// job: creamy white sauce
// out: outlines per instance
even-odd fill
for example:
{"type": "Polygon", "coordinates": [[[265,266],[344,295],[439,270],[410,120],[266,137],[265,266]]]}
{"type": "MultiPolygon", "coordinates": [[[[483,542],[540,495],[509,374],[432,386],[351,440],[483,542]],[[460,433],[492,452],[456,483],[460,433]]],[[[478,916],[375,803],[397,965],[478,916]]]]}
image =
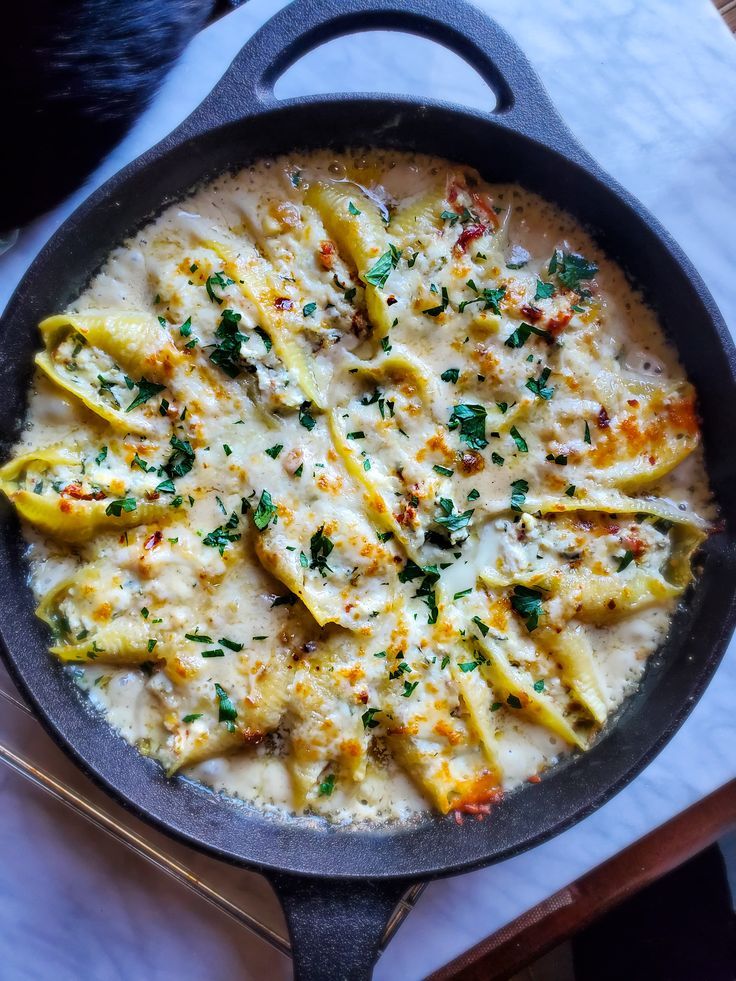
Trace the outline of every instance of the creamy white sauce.
{"type": "MultiPolygon", "coordinates": [[[[90,662],[69,668],[123,737],[195,779],[270,812],[320,814],[338,823],[408,819],[429,807],[431,793],[391,737],[392,726],[418,726],[415,752],[451,761],[456,782],[486,772],[460,683],[478,686],[487,667],[441,668],[444,657],[469,664],[473,614],[501,636],[513,662],[542,681],[544,695],[580,733],[594,731],[559,668],[508,604],[513,582],[574,568],[576,548],[584,568],[620,591],[642,571],[657,577],[671,550],[670,537],[626,512],[591,530],[572,518],[523,515],[509,507],[512,481],[525,479],[529,501],[594,493],[601,483],[622,491],[608,470],[618,458],[591,457],[639,401],[683,384],[683,374],[649,307],[572,219],[515,186],[478,187],[488,198],[478,203],[461,176],[459,197],[446,193],[463,169],[438,160],[390,153],[336,159],[327,153],[268,161],[223,177],[167,210],[115,253],[72,306],[73,311],[144,311],[163,320],[162,330],[180,352],[196,336],[168,398],[176,433],[196,445],[196,465],[174,482],[182,503],[152,548],[145,527],[100,532],[84,545],[69,547],[29,530],[31,582],[39,599],[80,569],[93,567],[92,586],[73,594],[63,609],[74,635],[91,636],[103,621],[143,624],[155,640],[148,668],[90,662]],[[339,243],[329,269],[322,243],[335,237],[304,197],[319,180],[350,188],[353,208],[391,214],[385,241],[392,243],[399,210],[440,184],[431,222],[421,211],[380,294],[396,296],[389,344],[419,361],[429,388],[419,393],[380,367],[390,355],[366,336],[366,299],[358,273],[368,268],[339,243]],[[376,540],[382,525],[368,507],[360,475],[347,471],[322,413],[311,430],[297,417],[307,384],[261,336],[275,329],[230,273],[208,295],[205,278],[227,268],[213,241],[253,264],[268,262],[273,286],[301,317],[298,343],[336,415],[343,443],[386,502],[397,507],[408,542],[376,540]],[[488,406],[482,470],[465,473],[459,456],[471,448],[447,422],[456,403],[488,406]],[[245,370],[232,380],[209,361],[226,309],[238,310],[245,370]],[[268,736],[237,753],[226,740],[214,683],[237,699],[239,725],[251,712],[268,736]],[[409,554],[426,564],[451,562],[438,579],[439,623],[427,625],[428,603],[412,596],[422,581],[397,582],[409,554]],[[442,501],[452,499],[456,514],[472,508],[473,516],[442,552],[422,544],[442,501]],[[554,250],[585,255],[599,270],[572,294],[547,269],[554,250]],[[566,316],[556,348],[533,335],[517,348],[503,342],[538,310],[542,326],[566,316]],[[308,571],[311,538],[320,526],[329,528],[331,574],[308,571]],[[320,630],[305,605],[271,605],[303,574],[305,603],[339,625],[320,630]],[[252,514],[265,488],[282,508],[279,525],[253,530],[252,514]],[[394,684],[418,683],[405,699],[385,681],[394,645],[412,665],[394,684]],[[365,743],[365,774],[350,773],[350,754],[341,740],[352,730],[365,743]],[[208,548],[204,537],[236,514],[238,539],[208,548]],[[225,738],[221,753],[187,764],[192,745],[204,738],[225,738]],[[555,396],[534,398],[524,380],[538,378],[547,365],[555,396]],[[296,789],[292,748],[299,743],[310,790],[296,789]],[[643,554],[617,572],[633,529],[643,542],[643,554]],[[480,289],[505,287],[499,313],[477,301],[480,289]],[[462,251],[452,244],[481,217],[487,228],[462,251]],[[392,385],[398,423],[370,392],[392,385]],[[463,219],[462,207],[487,208],[490,198],[498,211],[498,229],[484,212],[463,219]],[[555,296],[534,300],[537,279],[555,286],[555,296]],[[359,721],[369,707],[379,707],[375,733],[359,721]],[[529,445],[525,454],[508,431],[512,417],[529,445]],[[326,703],[314,663],[331,673],[326,703]],[[283,681],[264,697],[264,682],[277,670],[283,681]],[[396,597],[401,596],[402,640],[396,642],[396,597]],[[461,381],[441,381],[441,373],[457,366],[461,381]],[[443,303],[443,286],[450,300],[438,316],[425,313],[443,303]],[[614,427],[595,425],[603,406],[614,427]],[[416,522],[406,516],[418,494],[416,522]],[[203,649],[223,651],[203,663],[203,649]],[[223,636],[243,649],[223,649],[223,636]]],[[[109,497],[137,496],[159,481],[170,450],[167,437],[118,434],[41,374],[36,377],[19,453],[53,444],[76,445],[98,482],[118,480],[109,497]],[[135,449],[156,479],[128,462],[135,449]],[[91,465],[102,445],[111,447],[105,463],[91,465]]],[[[648,658],[663,642],[676,598],[673,594],[612,622],[584,621],[601,698],[609,715],[634,690],[648,658]]],[[[546,770],[571,749],[561,736],[517,709],[487,678],[488,691],[478,688],[505,791],[546,770]]],[[[701,453],[697,450],[654,485],[624,488],[666,501],[684,513],[713,517],[701,453]]],[[[545,584],[543,626],[578,622],[570,601],[545,584]]],[[[111,378],[115,359],[88,348],[76,355],[81,373],[111,378]]],[[[140,409],[160,431],[170,419],[156,414],[159,393],[140,409]]],[[[121,369],[112,392],[127,397],[121,369]]]]}

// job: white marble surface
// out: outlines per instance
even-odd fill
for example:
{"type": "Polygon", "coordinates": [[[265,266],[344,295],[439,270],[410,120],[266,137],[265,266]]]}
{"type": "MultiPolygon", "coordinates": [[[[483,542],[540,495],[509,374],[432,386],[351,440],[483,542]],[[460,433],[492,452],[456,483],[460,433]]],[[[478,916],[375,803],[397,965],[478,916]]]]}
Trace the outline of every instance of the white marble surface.
{"type": "MultiPolygon", "coordinates": [[[[516,0],[483,0],[482,7],[496,16],[521,42],[572,130],[591,153],[659,217],[693,258],[731,325],[736,325],[736,250],[732,232],[736,219],[736,45],[708,0],[596,0],[516,0]]],[[[7,979],[111,981],[136,978],[198,981],[218,976],[288,978],[288,962],[261,943],[5,770],[0,770],[0,974],[7,979]]],[[[710,687],[683,729],[639,778],[596,814],[557,839],[496,867],[431,885],[379,963],[376,979],[410,981],[421,977],[712,790],[736,775],[736,649],[733,645],[710,687]]],[[[83,191],[23,232],[17,246],[0,261],[0,306],[5,301],[36,251],[88,191],[167,132],[200,100],[250,33],[282,4],[279,0],[253,0],[225,21],[211,27],[193,42],[153,105],[83,191]]],[[[423,42],[378,34],[369,45],[357,37],[334,43],[289,71],[277,88],[279,96],[333,90],[346,78],[354,91],[373,89],[378,78],[389,91],[428,93],[479,107],[490,104],[484,85],[452,55],[423,42]]]]}

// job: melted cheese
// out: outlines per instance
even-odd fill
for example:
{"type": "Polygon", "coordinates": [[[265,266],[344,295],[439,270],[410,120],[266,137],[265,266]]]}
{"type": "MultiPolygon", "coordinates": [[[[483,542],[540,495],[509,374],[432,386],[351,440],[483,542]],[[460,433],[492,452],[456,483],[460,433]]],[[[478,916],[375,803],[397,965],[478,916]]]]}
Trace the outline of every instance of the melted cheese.
{"type": "Polygon", "coordinates": [[[165,765],[266,809],[320,815],[339,822],[406,819],[428,807],[475,812],[591,739],[636,685],[646,660],[665,637],[673,607],[691,578],[690,558],[713,518],[700,452],[694,396],[650,309],[574,221],[518,186],[488,186],[472,171],[433,158],[370,151],[364,155],[318,153],[266,161],[216,181],[169,209],[113,254],[68,311],[46,320],[26,427],[14,459],[0,471],[1,486],[27,523],[32,584],[55,637],[52,649],[124,736],[165,765]]]}

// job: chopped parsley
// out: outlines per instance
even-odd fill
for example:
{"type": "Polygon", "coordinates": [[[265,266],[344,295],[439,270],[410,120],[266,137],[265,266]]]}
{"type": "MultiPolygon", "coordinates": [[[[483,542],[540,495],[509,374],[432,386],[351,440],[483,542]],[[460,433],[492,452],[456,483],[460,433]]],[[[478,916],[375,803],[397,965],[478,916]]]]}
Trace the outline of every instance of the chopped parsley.
{"type": "Polygon", "coordinates": [[[473,449],[479,450],[484,448],[489,444],[485,438],[486,409],[482,405],[458,403],[453,408],[448,425],[450,431],[460,427],[460,439],[473,449]]]}
{"type": "Polygon", "coordinates": [[[505,346],[512,348],[522,348],[532,334],[542,337],[551,342],[551,336],[548,331],[530,324],[522,322],[505,341],[505,346]]]}
{"type": "Polygon", "coordinates": [[[380,289],[383,289],[392,271],[396,268],[401,257],[401,251],[394,245],[390,243],[388,251],[382,254],[376,262],[362,277],[366,283],[374,286],[380,289]]]}
{"type": "Polygon", "coordinates": [[[547,386],[547,382],[551,374],[551,368],[545,367],[541,372],[538,379],[530,378],[526,382],[525,387],[538,397],[546,401],[550,400],[554,393],[554,388],[547,386]]]}
{"type": "Polygon", "coordinates": [[[504,458],[494,451],[491,456],[492,463],[499,466],[503,466],[504,462],[504,458]]]}
{"type": "Polygon", "coordinates": [[[99,390],[102,393],[106,392],[115,406],[119,408],[120,404],[113,391],[113,387],[116,387],[117,383],[107,380],[100,373],[97,378],[100,383],[99,390]]]}
{"type": "Polygon", "coordinates": [[[377,708],[368,708],[365,713],[362,714],[362,720],[364,729],[372,729],[378,726],[379,722],[375,719],[375,715],[379,713],[381,710],[377,708]]]}
{"type": "Polygon", "coordinates": [[[191,723],[202,717],[202,713],[192,713],[184,716],[182,721],[186,724],[187,723],[191,723]]]}
{"type": "Polygon", "coordinates": [[[411,683],[405,680],[404,683],[404,689],[401,693],[401,696],[407,698],[411,696],[418,685],[418,681],[411,683]]]}
{"type": "Polygon", "coordinates": [[[334,774],[329,774],[325,780],[319,785],[319,796],[324,796],[329,797],[333,793],[335,786],[335,781],[336,779],[334,774]]]}
{"type": "Polygon", "coordinates": [[[135,408],[149,400],[153,396],[164,390],[165,386],[151,382],[143,377],[136,384],[138,388],[138,393],[131,403],[126,407],[125,412],[130,412],[135,408]]]}
{"type": "Polygon", "coordinates": [[[265,530],[270,522],[276,518],[277,514],[277,508],[274,504],[270,493],[264,489],[256,509],[253,513],[253,520],[256,527],[261,531],[265,530]]]}
{"type": "Polygon", "coordinates": [[[256,326],[254,329],[255,333],[260,337],[264,345],[266,352],[269,352],[272,348],[272,342],[270,337],[266,331],[260,326],[256,326]]]}
{"type": "Polygon", "coordinates": [[[360,400],[360,404],[367,406],[374,404],[381,401],[382,391],[377,385],[374,389],[373,393],[364,395],[360,400]]]}
{"type": "Polygon", "coordinates": [[[241,373],[242,367],[240,352],[241,343],[248,341],[248,336],[241,332],[238,326],[242,315],[230,309],[225,309],[222,313],[220,322],[214,334],[219,343],[215,344],[209,356],[210,361],[219,367],[231,378],[235,378],[241,373]]]}
{"type": "Polygon", "coordinates": [[[540,693],[544,691],[545,685],[544,679],[540,679],[534,682],[533,687],[536,692],[540,693]]]}
{"type": "Polygon", "coordinates": [[[442,221],[449,221],[451,228],[459,221],[462,223],[472,220],[473,216],[469,210],[465,208],[462,214],[461,214],[447,210],[443,210],[439,216],[442,221]]]}
{"type": "Polygon", "coordinates": [[[207,278],[205,284],[207,293],[211,301],[216,302],[219,306],[222,302],[222,298],[215,294],[214,288],[224,289],[229,285],[233,284],[234,281],[225,275],[223,270],[214,273],[207,278]]]}
{"type": "Polygon", "coordinates": [[[617,572],[621,572],[627,568],[631,564],[634,559],[634,555],[631,550],[627,549],[622,556],[614,556],[614,561],[617,562],[617,572]]]}
{"type": "Polygon", "coordinates": [[[225,722],[227,728],[231,731],[235,730],[234,722],[237,717],[237,711],[231,699],[226,690],[217,683],[214,684],[219,706],[218,722],[225,722]]]}
{"type": "Polygon", "coordinates": [[[279,455],[283,449],[283,444],[275,444],[275,445],[265,450],[265,453],[273,459],[275,460],[279,455]]]}
{"type": "Polygon", "coordinates": [[[447,308],[449,304],[449,298],[447,288],[443,286],[441,289],[441,304],[423,310],[422,312],[427,316],[436,317],[443,313],[447,308]]]}
{"type": "Polygon", "coordinates": [[[231,651],[238,652],[242,651],[244,645],[224,638],[219,638],[218,643],[222,645],[231,651]]]}
{"type": "Polygon", "coordinates": [[[521,478],[512,482],[511,486],[512,490],[511,499],[511,509],[517,511],[521,511],[526,499],[526,495],[529,489],[529,484],[525,479],[521,478]]]}
{"type": "Polygon", "coordinates": [[[309,431],[315,428],[316,422],[314,418],[309,411],[312,405],[311,401],[308,400],[301,403],[299,410],[298,417],[300,424],[309,431]]]}
{"type": "Polygon", "coordinates": [[[598,271],[598,267],[595,262],[589,261],[579,254],[560,250],[556,250],[549,263],[548,269],[549,275],[556,275],[557,279],[563,286],[579,292],[581,282],[592,279],[598,271]]]}
{"type": "Polygon", "coordinates": [[[456,384],[458,380],[460,372],[459,368],[449,368],[442,372],[441,376],[441,380],[449,383],[456,384]]]}
{"type": "Polygon", "coordinates": [[[318,570],[325,578],[328,573],[334,572],[327,563],[327,559],[333,550],[334,544],[328,537],[324,535],[324,524],[312,536],[310,540],[310,546],[311,560],[308,568],[318,570]]]}
{"type": "Polygon", "coordinates": [[[536,301],[551,298],[556,292],[554,285],[552,283],[544,282],[538,279],[537,278],[534,300],[536,301]]]}
{"type": "Polygon", "coordinates": [[[316,311],[317,307],[317,302],[310,302],[304,306],[302,312],[304,317],[308,317],[312,315],[316,311]]]}
{"type": "Polygon", "coordinates": [[[95,463],[100,466],[107,457],[108,451],[108,446],[102,446],[98,454],[95,458],[95,463]]]}
{"type": "Polygon", "coordinates": [[[485,637],[488,633],[490,629],[488,625],[477,615],[472,617],[472,621],[478,628],[482,636],[485,637]]]}
{"type": "Polygon", "coordinates": [[[460,513],[454,513],[454,506],[452,502],[446,499],[441,499],[440,506],[445,513],[434,518],[435,523],[447,529],[448,532],[455,533],[467,527],[475,510],[470,509],[460,513]]]}
{"type": "Polygon", "coordinates": [[[565,492],[564,492],[566,496],[571,497],[575,495],[576,490],[576,486],[575,485],[571,485],[566,488],[565,492]]]}
{"type": "Polygon", "coordinates": [[[346,436],[347,439],[354,440],[364,439],[365,435],[364,431],[360,430],[359,431],[355,431],[347,433],[346,436]]]}
{"type": "Polygon", "coordinates": [[[522,709],[522,704],[521,700],[517,696],[513,694],[509,694],[507,698],[507,704],[511,707],[515,709],[522,709]]]}
{"type": "Polygon", "coordinates": [[[227,524],[219,526],[215,529],[207,534],[202,540],[204,545],[218,549],[221,556],[224,555],[224,550],[231,544],[241,539],[241,533],[235,533],[233,529],[237,526],[239,519],[234,512],[227,524]]]}
{"type": "Polygon", "coordinates": [[[126,498],[112,501],[106,508],[105,513],[108,516],[120,517],[123,512],[131,512],[135,510],[137,505],[135,498],[126,498]]]}
{"type": "Polygon", "coordinates": [[[149,467],[146,461],[138,455],[137,451],[131,463],[131,468],[138,467],[144,473],[152,472],[156,470],[156,467],[154,466],[149,467]]]}
{"type": "Polygon", "coordinates": [[[506,292],[506,287],[478,289],[472,279],[467,281],[467,285],[473,292],[477,294],[473,299],[462,301],[459,305],[459,312],[461,313],[470,305],[476,303],[483,303],[482,310],[491,310],[495,315],[500,315],[501,311],[499,305],[506,292]]]}
{"type": "Polygon", "coordinates": [[[443,466],[439,465],[434,465],[433,470],[437,473],[441,475],[449,477],[453,476],[454,472],[453,470],[443,466]]]}
{"type": "Polygon", "coordinates": [[[360,215],[362,212],[356,207],[351,200],[348,205],[348,210],[351,215],[356,216],[360,215]]]}
{"type": "Polygon", "coordinates": [[[194,463],[195,453],[189,441],[181,439],[175,435],[172,435],[170,441],[173,451],[168,460],[163,467],[164,471],[172,480],[186,475],[191,471],[194,463]]]}
{"type": "Polygon", "coordinates": [[[512,426],[509,432],[517,447],[520,453],[528,453],[528,445],[526,441],[519,431],[516,426],[512,426]]]}
{"type": "Polygon", "coordinates": [[[410,582],[420,579],[421,581],[414,596],[422,599],[429,609],[428,624],[433,624],[437,622],[438,614],[438,608],[436,602],[436,592],[435,587],[440,577],[440,572],[436,565],[431,565],[420,567],[410,558],[404,568],[398,575],[399,581],[403,583],[410,582]]]}
{"type": "Polygon", "coordinates": [[[591,437],[589,425],[587,420],[584,425],[584,443],[591,445],[591,437]]]}
{"type": "Polygon", "coordinates": [[[538,627],[539,619],[543,612],[542,601],[542,591],[520,585],[516,585],[511,598],[511,606],[521,617],[524,621],[528,631],[531,632],[538,627]]]}

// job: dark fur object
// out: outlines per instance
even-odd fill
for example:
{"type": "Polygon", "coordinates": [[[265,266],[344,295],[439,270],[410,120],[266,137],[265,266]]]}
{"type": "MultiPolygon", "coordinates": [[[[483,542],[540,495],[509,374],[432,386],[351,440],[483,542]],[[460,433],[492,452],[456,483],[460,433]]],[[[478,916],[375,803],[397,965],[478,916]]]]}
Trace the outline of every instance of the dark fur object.
{"type": "Polygon", "coordinates": [[[6,95],[2,120],[2,149],[0,153],[0,231],[22,225],[52,207],[76,188],[123,135],[151,98],[166,73],[192,37],[225,2],[214,0],[24,0],[4,4],[0,51],[0,70],[6,95]]]}

